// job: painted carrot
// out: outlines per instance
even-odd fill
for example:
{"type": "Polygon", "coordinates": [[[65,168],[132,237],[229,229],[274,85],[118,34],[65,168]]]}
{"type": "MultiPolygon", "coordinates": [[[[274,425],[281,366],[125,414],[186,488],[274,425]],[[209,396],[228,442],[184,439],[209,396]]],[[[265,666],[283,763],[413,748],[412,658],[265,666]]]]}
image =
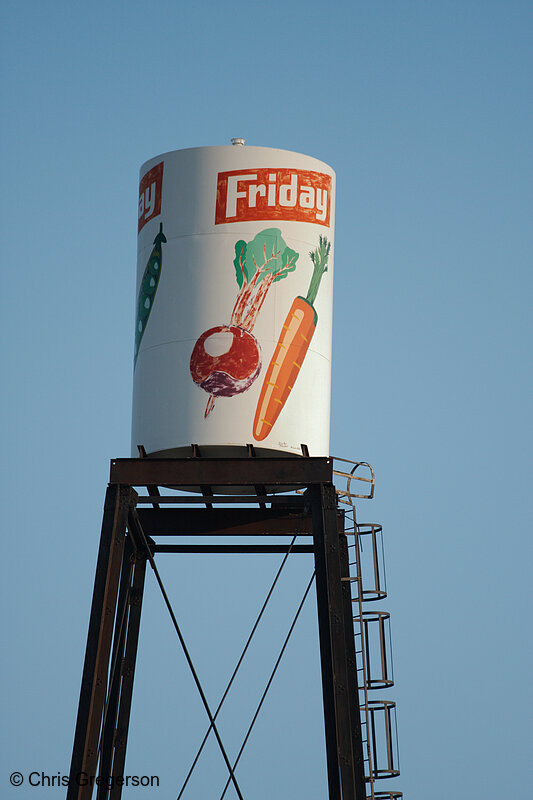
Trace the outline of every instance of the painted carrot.
{"type": "Polygon", "coordinates": [[[253,436],[258,441],[265,439],[271,431],[281,411],[287,400],[297,378],[318,322],[318,318],[314,305],[322,276],[327,269],[327,263],[331,246],[326,237],[319,236],[319,247],[309,253],[314,267],[309,289],[305,298],[299,296],[294,299],[281,331],[278,342],[266,373],[256,410],[253,427],[253,436]]]}

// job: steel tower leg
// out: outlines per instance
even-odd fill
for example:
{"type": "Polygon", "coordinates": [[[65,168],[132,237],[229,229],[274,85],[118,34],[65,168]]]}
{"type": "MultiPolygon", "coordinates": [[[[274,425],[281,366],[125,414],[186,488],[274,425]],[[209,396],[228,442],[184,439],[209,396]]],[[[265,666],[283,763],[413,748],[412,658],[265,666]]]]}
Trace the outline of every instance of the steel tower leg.
{"type": "Polygon", "coordinates": [[[84,781],[85,776],[95,776],[98,759],[98,747],[106,692],[109,661],[121,567],[123,559],[128,510],[135,493],[130,486],[115,484],[108,487],[106,495],[86,650],[72,757],[67,800],[86,800],[91,797],[93,787],[84,781]]]}
{"type": "MultiPolygon", "coordinates": [[[[135,567],[130,602],[128,625],[122,669],[122,682],[119,702],[114,745],[114,753],[112,769],[104,775],[123,776],[125,763],[127,741],[131,708],[135,667],[140,626],[141,611],[147,560],[146,555],[139,552],[135,560],[135,567]]],[[[122,786],[118,784],[112,786],[108,796],[110,800],[119,800],[122,793],[122,786]]],[[[107,799],[107,794],[102,796],[107,799]]]]}
{"type": "Polygon", "coordinates": [[[326,740],[329,794],[329,800],[365,800],[366,794],[365,790],[360,722],[358,711],[358,693],[351,602],[349,608],[344,585],[349,589],[348,572],[347,560],[344,554],[345,536],[339,535],[336,496],[333,484],[320,484],[309,488],[307,495],[311,506],[315,555],[317,598],[326,740]]]}
{"type": "MultiPolygon", "coordinates": [[[[104,711],[104,716],[102,724],[100,760],[98,771],[101,776],[111,775],[116,723],[118,711],[123,660],[126,635],[128,624],[128,610],[130,599],[131,581],[133,569],[133,549],[131,539],[126,536],[115,621],[115,629],[111,656],[110,681],[107,701],[104,711]]],[[[98,786],[97,800],[107,797],[107,787],[98,786]]]]}

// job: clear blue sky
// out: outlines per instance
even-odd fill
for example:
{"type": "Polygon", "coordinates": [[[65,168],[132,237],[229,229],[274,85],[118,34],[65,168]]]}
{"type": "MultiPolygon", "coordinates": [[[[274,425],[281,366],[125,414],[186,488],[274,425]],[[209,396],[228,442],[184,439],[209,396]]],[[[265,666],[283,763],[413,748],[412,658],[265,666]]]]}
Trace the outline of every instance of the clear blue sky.
{"type": "MultiPolygon", "coordinates": [[[[294,150],[323,159],[337,171],[332,454],[372,462],[377,474],[376,499],[362,502],[358,519],[384,523],[389,596],[382,606],[392,614],[396,686],[388,693],[398,704],[402,776],[395,783],[409,800],[525,798],[533,784],[531,765],[531,546],[532,56],[533,6],[523,0],[377,0],[325,3],[297,0],[259,4],[151,2],[5,2],[2,23],[2,138],[3,389],[1,397],[4,476],[2,705],[4,724],[0,792],[5,798],[60,797],[63,789],[11,788],[10,772],[68,773],[109,458],[129,455],[135,277],[138,167],[148,158],[171,149],[227,143],[235,135],[252,144],[294,150]]],[[[307,608],[241,770],[246,797],[323,799],[325,786],[313,601],[307,608]]],[[[149,575],[137,674],[127,772],[162,776],[159,790],[136,790],[142,797],[173,798],[205,721],[153,580],[149,575]]],[[[182,565],[166,560],[163,572],[213,705],[277,564],[242,560],[182,565]]],[[[235,748],[311,567],[303,560],[294,566],[221,727],[235,748]]],[[[224,770],[213,748],[189,798],[215,797],[224,770]]]]}

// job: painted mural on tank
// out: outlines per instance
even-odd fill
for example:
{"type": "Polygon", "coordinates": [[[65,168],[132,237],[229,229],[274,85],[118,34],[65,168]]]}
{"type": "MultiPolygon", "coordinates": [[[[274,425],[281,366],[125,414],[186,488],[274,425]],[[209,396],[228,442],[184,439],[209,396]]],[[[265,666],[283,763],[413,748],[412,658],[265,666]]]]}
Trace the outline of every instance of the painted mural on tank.
{"type": "Polygon", "coordinates": [[[295,270],[299,254],[286,245],[278,228],[270,228],[260,232],[250,241],[239,240],[235,245],[235,258],[233,262],[238,291],[229,323],[213,327],[203,333],[196,342],[190,358],[190,371],[194,382],[209,394],[204,416],[208,416],[213,409],[217,397],[230,397],[247,390],[257,378],[262,366],[260,346],[252,331],[271,286],[295,270]]]}
{"type": "Polygon", "coordinates": [[[186,457],[194,441],[205,455],[224,456],[255,442],[259,456],[302,453],[302,442],[312,455],[328,455],[331,372],[332,297],[335,172],[322,161],[298,153],[259,147],[225,146],[188,149],[161,154],[146,162],[140,171],[132,436],[132,454],[142,444],[149,455],[186,457]]]}

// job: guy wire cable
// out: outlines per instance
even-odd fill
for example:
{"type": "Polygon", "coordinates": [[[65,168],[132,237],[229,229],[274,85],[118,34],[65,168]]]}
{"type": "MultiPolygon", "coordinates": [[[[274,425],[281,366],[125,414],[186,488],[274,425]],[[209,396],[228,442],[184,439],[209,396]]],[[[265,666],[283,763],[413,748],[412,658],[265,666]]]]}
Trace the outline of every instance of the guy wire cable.
{"type": "MultiPolygon", "coordinates": [[[[314,570],[307,586],[290,628],[288,632],[265,689],[262,696],[238,754],[233,766],[234,771],[240,759],[264,701],[271,685],[273,680],[297,621],[313,582],[315,577],[315,572],[314,570]]],[[[229,778],[219,800],[223,800],[230,783],[229,778]]]]}
{"type": "Polygon", "coordinates": [[[131,514],[136,527],[142,538],[144,546],[146,550],[148,560],[153,571],[165,602],[191,672],[222,754],[230,775],[228,782],[232,781],[238,796],[239,800],[244,800],[232,768],[210,708],[181,631],[152,554],[143,529],[141,525],[135,509],[131,509],[131,514]]]}
{"type": "MultiPolygon", "coordinates": [[[[300,535],[303,518],[302,514],[299,523],[299,529],[294,535],[291,541],[287,552],[282,560],[263,605],[254,624],[238,661],[235,667],[225,691],[214,713],[215,721],[223,705],[254,635],[264,612],[268,604],[278,580],[295,543],[296,539],[300,535]]],[[[191,766],[176,800],[180,800],[194,770],[205,745],[212,728],[211,724],[204,737],[194,760],[191,766]]]]}

